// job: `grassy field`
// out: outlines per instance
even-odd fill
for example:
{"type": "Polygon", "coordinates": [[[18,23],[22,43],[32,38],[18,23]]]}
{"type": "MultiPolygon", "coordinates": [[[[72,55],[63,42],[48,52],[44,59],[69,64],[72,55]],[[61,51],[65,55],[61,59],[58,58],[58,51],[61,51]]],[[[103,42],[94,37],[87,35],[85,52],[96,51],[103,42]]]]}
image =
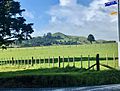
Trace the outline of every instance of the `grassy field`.
{"type": "MultiPolygon", "coordinates": [[[[83,68],[88,68],[88,55],[90,55],[90,66],[94,64],[95,64],[95,58],[97,53],[101,54],[100,55],[100,58],[105,58],[102,60],[100,60],[100,63],[105,64],[107,64],[106,60],[105,59],[107,53],[108,60],[108,65],[112,67],[117,68],[118,65],[117,61],[119,60],[113,60],[113,53],[115,57],[118,57],[118,53],[117,44],[113,43],[114,44],[98,44],[86,45],[82,45],[74,46],[76,45],[70,46],[55,46],[39,47],[21,48],[10,48],[7,50],[0,51],[0,59],[3,60],[7,60],[12,58],[13,56],[15,60],[22,59],[31,59],[31,57],[33,57],[39,59],[41,56],[42,62],[46,57],[46,62],[48,62],[48,57],[50,56],[52,63],[52,57],[58,58],[58,56],[61,56],[62,59],[63,55],[66,60],[64,65],[67,66],[68,64],[67,60],[68,56],[71,57],[69,65],[70,66],[72,67],[73,65],[72,57],[76,57],[75,60],[75,67],[80,68],[81,68],[80,58],[81,54],[84,58],[85,57],[87,58],[83,60],[83,68]],[[94,58],[94,59],[92,58],[93,56],[94,58]]],[[[21,70],[33,69],[46,68],[51,68],[53,64],[51,63],[50,62],[50,67],[48,63],[43,64],[45,63],[44,62],[41,64],[35,64],[34,66],[28,65],[6,65],[0,66],[0,72],[14,71],[21,70]]],[[[55,59],[56,63],[55,61],[54,67],[58,67],[57,59],[55,59]]],[[[61,61],[61,68],[63,67],[63,63],[61,61]]],[[[103,70],[107,68],[101,67],[101,70],[103,70]]]]}
{"type": "Polygon", "coordinates": [[[48,58],[49,56],[51,57],[55,56],[54,57],[62,56],[66,57],[71,56],[71,57],[75,56],[76,57],[80,57],[80,55],[83,55],[83,57],[88,57],[89,54],[91,57],[95,57],[98,52],[100,55],[100,57],[106,57],[106,53],[108,56],[109,57],[113,57],[113,53],[114,54],[116,58],[118,55],[118,53],[117,44],[113,43],[114,44],[94,44],[90,45],[92,44],[88,45],[79,45],[76,47],[75,45],[71,46],[52,46],[40,47],[36,47],[20,48],[9,48],[6,50],[0,50],[0,58],[1,60],[6,59],[11,59],[13,57],[16,59],[27,59],[32,57],[37,58],[41,58],[39,57],[44,58],[44,57],[48,58]]]}
{"type": "Polygon", "coordinates": [[[14,87],[12,88],[19,87],[66,87],[95,85],[111,84],[115,84],[120,83],[120,71],[116,70],[111,70],[101,66],[100,65],[101,71],[95,71],[97,67],[95,67],[90,70],[86,70],[88,67],[88,55],[90,55],[90,66],[96,63],[95,59],[96,55],[96,54],[100,54],[100,63],[105,64],[107,64],[107,61],[105,59],[107,53],[108,61],[108,65],[114,68],[118,68],[117,56],[118,58],[118,53],[117,44],[92,44],[94,45],[90,45],[66,46],[55,46],[43,47],[15,48],[8,48],[8,50],[1,50],[0,53],[0,60],[7,60],[12,58],[13,56],[15,60],[22,59],[30,59],[33,57],[38,59],[41,57],[42,60],[41,63],[32,65],[30,63],[29,65],[21,64],[11,65],[13,64],[0,65],[0,87],[14,87]],[[62,59],[63,55],[65,59],[64,67],[66,68],[63,68],[63,62],[61,62],[61,66],[59,69],[57,59],[60,55],[62,59]],[[81,54],[83,58],[83,68],[81,68],[81,63],[80,58],[81,54]],[[54,67],[53,69],[52,59],[53,55],[55,58],[55,62],[54,67]],[[51,60],[50,67],[48,63],[48,58],[50,56],[51,60]],[[75,67],[73,67],[73,62],[72,58],[75,57],[75,67]],[[70,59],[69,66],[67,60],[67,59],[69,55],[70,59]],[[116,58],[117,59],[113,60],[113,53],[116,58]],[[44,63],[44,58],[46,58],[46,63],[44,63]]]}

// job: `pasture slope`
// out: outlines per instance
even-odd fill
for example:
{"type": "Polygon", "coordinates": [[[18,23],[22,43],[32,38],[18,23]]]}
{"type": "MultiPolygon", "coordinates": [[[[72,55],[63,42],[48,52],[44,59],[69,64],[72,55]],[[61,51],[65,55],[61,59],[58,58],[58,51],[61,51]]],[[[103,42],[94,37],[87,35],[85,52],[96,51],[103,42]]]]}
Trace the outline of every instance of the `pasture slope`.
{"type": "Polygon", "coordinates": [[[34,57],[35,58],[40,58],[38,57],[44,58],[44,57],[48,58],[49,56],[51,57],[55,56],[54,57],[62,56],[66,57],[71,56],[71,57],[75,56],[76,57],[80,57],[82,55],[84,57],[88,57],[89,54],[91,57],[95,57],[97,55],[95,54],[100,54],[100,57],[106,57],[106,53],[108,56],[109,57],[113,57],[113,53],[115,56],[116,57],[118,57],[118,47],[116,46],[119,46],[115,43],[110,43],[112,44],[97,44],[81,45],[70,45],[72,46],[68,45],[54,46],[35,47],[31,47],[21,48],[9,48],[6,50],[0,50],[0,59],[9,59],[13,57],[16,59],[26,59],[34,57]]]}

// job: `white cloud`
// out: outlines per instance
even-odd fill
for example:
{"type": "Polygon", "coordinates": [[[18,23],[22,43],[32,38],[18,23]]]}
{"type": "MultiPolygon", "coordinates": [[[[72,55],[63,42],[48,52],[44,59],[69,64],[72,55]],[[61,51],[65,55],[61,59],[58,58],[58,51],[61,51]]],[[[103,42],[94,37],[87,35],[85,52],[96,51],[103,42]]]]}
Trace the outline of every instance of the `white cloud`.
{"type": "Polygon", "coordinates": [[[32,12],[31,12],[27,10],[26,9],[24,13],[23,11],[23,16],[28,17],[26,18],[34,19],[35,18],[32,12]]]}
{"type": "Polygon", "coordinates": [[[110,1],[108,0],[93,0],[88,7],[78,4],[77,5],[77,0],[60,0],[60,4],[52,7],[50,11],[48,12],[51,17],[51,19],[48,26],[42,31],[49,32],[62,32],[67,34],[83,36],[86,36],[91,33],[95,35],[97,38],[98,39],[106,39],[117,40],[117,15],[110,16],[112,15],[109,14],[113,11],[117,11],[117,5],[114,5],[109,7],[105,7],[104,4],[104,3],[110,1]]]}
{"type": "Polygon", "coordinates": [[[63,6],[76,5],[77,0],[60,0],[60,5],[63,6]]]}

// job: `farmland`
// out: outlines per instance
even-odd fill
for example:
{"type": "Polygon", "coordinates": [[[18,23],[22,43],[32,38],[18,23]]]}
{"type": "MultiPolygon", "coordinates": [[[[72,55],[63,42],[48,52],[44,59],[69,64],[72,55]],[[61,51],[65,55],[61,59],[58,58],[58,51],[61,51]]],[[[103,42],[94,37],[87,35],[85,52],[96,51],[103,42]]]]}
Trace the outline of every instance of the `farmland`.
{"type": "Polygon", "coordinates": [[[120,83],[119,76],[120,78],[119,74],[120,72],[116,70],[106,70],[107,68],[100,66],[101,70],[102,71],[95,71],[96,67],[92,68],[92,70],[86,70],[88,67],[88,55],[90,55],[90,66],[94,64],[95,64],[95,57],[98,52],[100,55],[100,63],[105,64],[107,63],[106,59],[106,55],[107,53],[108,61],[108,65],[114,68],[118,67],[117,59],[118,55],[117,44],[94,44],[92,45],[80,45],[74,46],[53,46],[39,47],[19,48],[8,48],[8,50],[1,50],[0,53],[0,59],[8,61],[11,57],[15,57],[13,58],[17,60],[23,59],[22,60],[34,58],[35,59],[39,59],[41,56],[41,63],[37,63],[32,66],[31,64],[23,64],[25,63],[19,64],[12,64],[0,65],[0,87],[59,87],[78,86],[96,85],[107,84],[120,83]],[[63,62],[60,63],[61,67],[59,69],[58,66],[58,57],[59,55],[62,59],[64,55],[65,60],[64,65],[64,69],[63,66],[63,62]],[[82,54],[83,60],[83,68],[81,68],[81,63],[80,58],[82,54]],[[54,69],[53,66],[52,59],[53,55],[55,59],[54,62],[54,69]],[[50,66],[48,62],[49,55],[50,56],[50,61],[51,59],[50,66]],[[75,57],[75,68],[74,66],[73,57],[75,57]],[[69,67],[68,64],[68,55],[69,57],[69,67]],[[115,61],[113,58],[113,53],[115,57],[115,61]],[[44,58],[45,60],[47,62],[44,62],[44,58]]]}
{"type": "Polygon", "coordinates": [[[94,44],[90,45],[92,44],[86,45],[79,45],[75,46],[77,45],[68,46],[70,45],[66,46],[67,45],[63,46],[50,46],[38,47],[34,47],[18,48],[9,48],[6,50],[0,50],[0,59],[11,59],[9,58],[14,57],[16,59],[21,59],[19,58],[26,59],[33,57],[36,58],[42,57],[42,58],[46,57],[50,57],[48,56],[53,57],[53,56],[55,57],[62,56],[66,57],[71,56],[71,57],[75,56],[76,57],[80,57],[80,55],[85,56],[83,57],[88,57],[89,54],[91,57],[95,57],[97,53],[100,54],[100,57],[106,57],[106,53],[108,56],[109,57],[113,57],[113,53],[117,58],[118,53],[117,44],[113,43],[114,44],[94,44]]]}
{"type": "MultiPolygon", "coordinates": [[[[4,65],[0,66],[0,70],[1,72],[6,71],[14,71],[21,70],[34,69],[45,68],[49,68],[53,67],[52,61],[53,55],[55,59],[54,67],[58,67],[58,57],[59,55],[62,59],[64,55],[65,60],[64,65],[65,67],[68,66],[68,55],[69,57],[69,66],[73,67],[72,66],[74,65],[73,62],[73,57],[75,58],[75,67],[80,68],[81,66],[80,59],[82,54],[83,60],[83,68],[88,68],[88,55],[90,55],[90,66],[94,64],[95,64],[95,60],[96,54],[100,54],[100,58],[104,58],[99,62],[102,63],[107,64],[106,59],[106,55],[108,59],[108,65],[113,67],[117,67],[117,59],[114,60],[113,57],[113,55],[116,59],[118,54],[117,44],[113,43],[114,44],[100,44],[84,45],[62,46],[51,46],[37,47],[19,48],[8,48],[8,50],[1,50],[0,53],[0,59],[3,61],[11,60],[13,56],[14,60],[25,60],[32,59],[32,56],[35,59],[41,59],[41,63],[42,64],[38,63],[33,66],[22,63],[24,65],[18,65],[20,64],[14,65],[4,65]],[[50,59],[50,64],[49,66],[48,59],[49,57],[50,59]],[[44,62],[44,58],[46,62],[45,64],[44,62]]],[[[63,63],[61,61],[61,67],[63,67],[63,63]]],[[[106,68],[102,67],[102,71],[103,70],[106,68]]]]}

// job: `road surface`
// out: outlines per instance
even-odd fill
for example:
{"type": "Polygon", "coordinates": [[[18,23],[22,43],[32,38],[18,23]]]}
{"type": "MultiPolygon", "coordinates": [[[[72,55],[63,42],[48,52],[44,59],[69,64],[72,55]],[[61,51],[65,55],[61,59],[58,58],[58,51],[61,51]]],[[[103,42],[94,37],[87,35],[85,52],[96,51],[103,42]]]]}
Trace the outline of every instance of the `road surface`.
{"type": "Polygon", "coordinates": [[[120,91],[120,84],[116,84],[112,85],[107,85],[95,86],[81,87],[74,87],[72,88],[73,87],[69,88],[6,88],[2,89],[1,87],[0,91],[120,91]]]}

